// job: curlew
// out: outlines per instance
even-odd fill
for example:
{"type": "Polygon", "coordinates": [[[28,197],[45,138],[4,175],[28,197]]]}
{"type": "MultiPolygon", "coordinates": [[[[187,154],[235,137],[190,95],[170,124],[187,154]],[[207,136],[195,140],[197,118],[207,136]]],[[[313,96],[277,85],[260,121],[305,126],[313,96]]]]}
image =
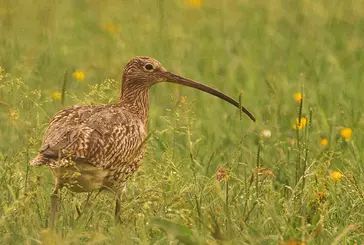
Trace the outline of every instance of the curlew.
{"type": "Polygon", "coordinates": [[[255,122],[254,116],[236,101],[221,92],[202,84],[179,76],[168,71],[156,60],[150,57],[135,57],[126,63],[122,77],[123,82],[119,102],[115,104],[99,105],[88,105],[74,106],[60,111],[55,114],[47,127],[39,153],[30,163],[34,166],[45,165],[49,166],[54,176],[55,184],[51,195],[50,226],[54,225],[59,197],[59,191],[62,187],[66,187],[75,192],[90,192],[94,190],[107,189],[113,191],[116,195],[115,218],[118,219],[120,215],[120,204],[121,196],[127,180],[138,168],[145,152],[145,142],[147,135],[147,122],[149,115],[149,90],[154,84],[162,82],[169,82],[191,87],[206,92],[226,101],[241,109],[245,113],[255,122]]]}

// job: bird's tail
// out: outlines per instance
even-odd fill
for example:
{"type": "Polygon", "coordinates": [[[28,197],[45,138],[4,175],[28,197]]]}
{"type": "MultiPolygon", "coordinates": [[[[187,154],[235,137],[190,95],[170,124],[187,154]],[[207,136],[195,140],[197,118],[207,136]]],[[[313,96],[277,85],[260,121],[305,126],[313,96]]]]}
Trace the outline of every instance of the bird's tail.
{"type": "Polygon", "coordinates": [[[30,163],[31,166],[38,166],[46,164],[49,162],[49,159],[45,156],[42,154],[38,154],[30,163]]]}

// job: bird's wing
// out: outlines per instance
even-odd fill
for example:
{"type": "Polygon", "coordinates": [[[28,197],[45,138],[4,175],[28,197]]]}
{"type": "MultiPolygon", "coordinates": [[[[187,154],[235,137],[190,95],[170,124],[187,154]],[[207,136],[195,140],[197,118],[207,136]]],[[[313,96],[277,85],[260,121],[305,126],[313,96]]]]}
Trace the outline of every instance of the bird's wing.
{"type": "Polygon", "coordinates": [[[133,121],[128,113],[123,110],[108,108],[106,111],[104,106],[93,107],[85,106],[75,107],[58,112],[52,119],[46,131],[40,153],[37,158],[33,160],[33,165],[37,165],[50,163],[55,164],[59,158],[70,158],[73,160],[82,160],[94,165],[103,167],[114,162],[126,161],[132,150],[137,148],[142,141],[140,123],[133,121]]]}
{"type": "Polygon", "coordinates": [[[98,108],[91,108],[88,106],[76,106],[78,107],[73,107],[62,110],[56,113],[50,122],[45,132],[42,146],[39,152],[46,156],[58,158],[58,157],[66,152],[62,152],[73,144],[78,135],[80,131],[86,131],[87,129],[82,126],[98,108]]]}

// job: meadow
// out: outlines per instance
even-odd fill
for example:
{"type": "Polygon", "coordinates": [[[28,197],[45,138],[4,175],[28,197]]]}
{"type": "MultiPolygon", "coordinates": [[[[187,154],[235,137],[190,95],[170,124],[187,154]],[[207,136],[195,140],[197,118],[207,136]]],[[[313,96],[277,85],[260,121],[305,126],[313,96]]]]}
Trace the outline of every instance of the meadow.
{"type": "Polygon", "coordinates": [[[109,0],[105,1],[87,0],[0,0],[0,244],[283,244],[349,244],[364,244],[364,6],[364,0],[340,1],[318,0],[289,1],[285,0],[139,0],[131,1],[109,0]],[[141,167],[129,181],[122,203],[121,224],[114,222],[114,194],[105,192],[92,193],[87,203],[87,194],[75,194],[63,188],[61,196],[62,203],[54,230],[48,228],[50,197],[54,180],[48,167],[30,167],[28,163],[38,152],[46,126],[55,112],[75,104],[102,104],[118,102],[123,66],[135,55],[153,56],[168,70],[211,86],[238,100],[256,116],[257,122],[253,122],[228,103],[196,90],[172,84],[158,84],[151,89],[148,152],[141,167]]]}

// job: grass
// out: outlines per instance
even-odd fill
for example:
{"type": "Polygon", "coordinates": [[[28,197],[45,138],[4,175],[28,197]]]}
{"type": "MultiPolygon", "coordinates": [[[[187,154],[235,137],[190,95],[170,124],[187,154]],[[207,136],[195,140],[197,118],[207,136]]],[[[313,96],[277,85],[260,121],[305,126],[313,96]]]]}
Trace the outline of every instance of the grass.
{"type": "Polygon", "coordinates": [[[88,0],[40,1],[1,0],[0,5],[0,161],[0,244],[301,244],[362,244],[364,240],[364,152],[364,115],[361,109],[364,103],[364,46],[364,2],[360,0],[346,1],[271,1],[224,1],[220,0],[198,1],[147,1],[102,1],[88,0]],[[55,230],[47,229],[52,176],[48,168],[30,168],[28,162],[38,151],[46,125],[55,112],[72,104],[109,103],[117,101],[123,64],[135,55],[148,55],[157,58],[169,70],[215,87],[237,99],[242,91],[241,102],[257,116],[257,123],[252,123],[245,115],[241,121],[239,111],[226,103],[200,92],[170,84],[159,84],[152,88],[149,127],[152,136],[148,144],[148,152],[139,171],[130,179],[122,205],[122,224],[116,225],[113,219],[114,195],[92,193],[89,204],[85,205],[86,195],[62,191],[62,204],[55,230]],[[78,69],[86,75],[83,81],[78,81],[72,75],[78,69]],[[295,101],[295,92],[303,95],[303,101],[295,101]],[[353,135],[339,133],[345,128],[350,128],[353,135]],[[327,139],[328,145],[319,144],[322,138],[327,139]]]}

